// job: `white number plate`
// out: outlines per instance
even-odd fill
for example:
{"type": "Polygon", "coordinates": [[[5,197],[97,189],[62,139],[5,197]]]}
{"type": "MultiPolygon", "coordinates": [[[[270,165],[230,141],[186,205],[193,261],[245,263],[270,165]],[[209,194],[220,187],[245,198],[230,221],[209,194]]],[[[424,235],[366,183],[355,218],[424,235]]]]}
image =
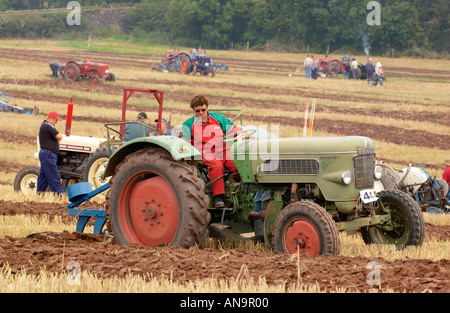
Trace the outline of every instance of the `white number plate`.
{"type": "Polygon", "coordinates": [[[374,189],[368,189],[364,190],[361,190],[360,192],[360,196],[362,200],[364,203],[368,203],[373,202],[378,200],[378,197],[376,197],[374,189]]]}

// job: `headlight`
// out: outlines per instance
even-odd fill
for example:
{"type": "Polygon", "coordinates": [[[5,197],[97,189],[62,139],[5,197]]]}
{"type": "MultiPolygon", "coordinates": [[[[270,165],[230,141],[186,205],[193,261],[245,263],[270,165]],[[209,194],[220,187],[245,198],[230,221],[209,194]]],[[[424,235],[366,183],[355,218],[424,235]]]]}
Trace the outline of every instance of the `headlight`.
{"type": "Polygon", "coordinates": [[[106,68],[105,73],[109,73],[109,70],[107,69],[106,68]]]}
{"type": "Polygon", "coordinates": [[[342,180],[344,184],[349,185],[351,183],[352,179],[352,175],[350,171],[345,171],[341,176],[342,180]]]}
{"type": "Polygon", "coordinates": [[[383,172],[383,171],[382,167],[378,166],[375,166],[374,171],[374,177],[379,180],[380,179],[381,179],[383,172]]]}

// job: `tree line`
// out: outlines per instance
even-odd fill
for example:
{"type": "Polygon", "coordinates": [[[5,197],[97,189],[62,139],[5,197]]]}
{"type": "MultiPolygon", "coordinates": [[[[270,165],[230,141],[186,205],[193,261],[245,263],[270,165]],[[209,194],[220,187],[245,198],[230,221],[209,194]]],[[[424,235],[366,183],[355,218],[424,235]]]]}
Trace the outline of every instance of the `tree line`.
{"type": "MultiPolygon", "coordinates": [[[[423,51],[433,51],[447,55],[450,49],[449,6],[448,0],[381,0],[377,1],[363,0],[310,0],[306,1],[292,0],[133,0],[124,1],[112,0],[79,0],[82,6],[121,4],[134,5],[123,18],[121,33],[159,43],[163,42],[183,46],[225,49],[241,49],[246,47],[247,43],[254,49],[263,49],[267,48],[280,51],[325,53],[328,47],[333,51],[345,51],[359,53],[365,48],[372,53],[388,53],[419,54],[423,51]],[[379,14],[379,26],[368,23],[370,16],[379,14]],[[367,5],[375,2],[379,7],[379,12],[367,5]]],[[[0,0],[0,10],[15,10],[65,7],[69,0],[22,0],[12,1],[0,0]]],[[[8,36],[8,30],[1,28],[4,23],[0,17],[0,34],[8,36]]],[[[42,36],[54,36],[58,31],[41,31],[42,36]]],[[[74,31],[68,27],[61,25],[61,32],[74,31]]],[[[49,17],[50,23],[54,29],[56,22],[49,17]]],[[[80,30],[85,31],[87,26],[85,24],[80,30]]]]}

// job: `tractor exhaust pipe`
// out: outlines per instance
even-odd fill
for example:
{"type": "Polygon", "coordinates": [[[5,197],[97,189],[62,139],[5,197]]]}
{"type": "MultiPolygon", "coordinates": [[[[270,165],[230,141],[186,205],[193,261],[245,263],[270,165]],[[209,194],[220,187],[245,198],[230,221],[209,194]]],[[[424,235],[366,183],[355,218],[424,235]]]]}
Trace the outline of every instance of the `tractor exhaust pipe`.
{"type": "Polygon", "coordinates": [[[67,114],[66,121],[65,135],[68,136],[70,136],[71,130],[72,117],[73,111],[73,107],[72,98],[70,98],[70,102],[68,104],[67,114]]]}

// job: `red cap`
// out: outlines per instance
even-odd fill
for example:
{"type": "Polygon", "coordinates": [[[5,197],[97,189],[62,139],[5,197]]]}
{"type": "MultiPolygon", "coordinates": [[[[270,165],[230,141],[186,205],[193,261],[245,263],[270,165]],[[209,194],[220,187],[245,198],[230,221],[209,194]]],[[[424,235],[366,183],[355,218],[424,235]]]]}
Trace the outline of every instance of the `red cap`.
{"type": "Polygon", "coordinates": [[[55,111],[50,111],[48,114],[49,117],[52,117],[59,121],[61,121],[61,119],[59,117],[58,113],[55,111]]]}

